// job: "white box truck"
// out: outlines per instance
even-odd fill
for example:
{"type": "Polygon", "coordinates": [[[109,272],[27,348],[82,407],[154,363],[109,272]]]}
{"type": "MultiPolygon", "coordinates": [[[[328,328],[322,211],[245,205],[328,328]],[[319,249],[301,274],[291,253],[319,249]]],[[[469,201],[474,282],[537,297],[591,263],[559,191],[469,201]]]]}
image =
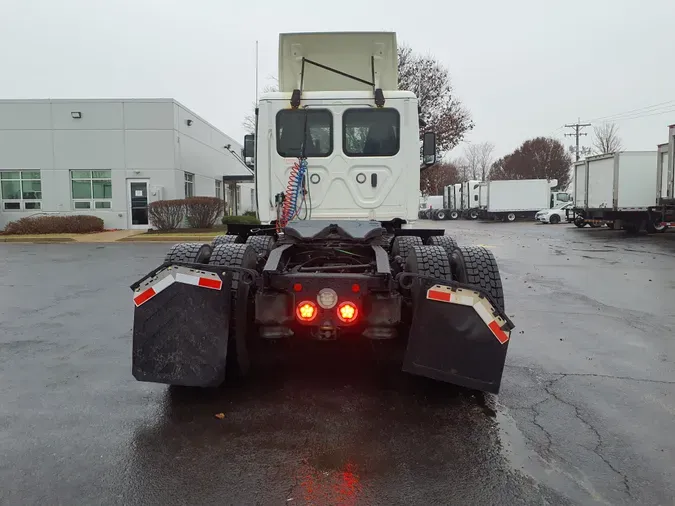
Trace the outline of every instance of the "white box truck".
{"type": "Polygon", "coordinates": [[[614,153],[593,156],[575,165],[575,212],[579,215],[574,224],[580,228],[588,224],[595,226],[606,223],[614,228],[622,228],[630,232],[636,232],[645,229],[650,233],[664,228],[650,218],[650,211],[657,203],[657,151],[623,151],[614,153]]]}
{"type": "Polygon", "coordinates": [[[477,200],[485,202],[480,210],[480,217],[484,219],[492,219],[512,222],[519,218],[533,218],[540,210],[550,208],[558,203],[563,204],[571,198],[567,192],[552,192],[551,188],[557,186],[558,180],[536,179],[525,179],[521,180],[495,180],[487,182],[484,187],[478,187],[483,196],[479,195],[477,200]]]}
{"type": "Polygon", "coordinates": [[[655,230],[664,230],[668,227],[675,226],[675,156],[671,155],[675,152],[675,125],[669,125],[668,142],[663,144],[658,145],[657,152],[656,187],[656,205],[649,210],[650,214],[649,223],[655,223],[655,230]]]}

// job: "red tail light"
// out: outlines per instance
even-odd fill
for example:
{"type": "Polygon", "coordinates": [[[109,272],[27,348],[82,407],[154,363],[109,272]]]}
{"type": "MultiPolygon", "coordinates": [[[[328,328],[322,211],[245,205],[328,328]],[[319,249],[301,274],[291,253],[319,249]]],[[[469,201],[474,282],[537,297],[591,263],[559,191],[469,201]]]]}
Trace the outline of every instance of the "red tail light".
{"type": "Polygon", "coordinates": [[[339,305],[337,310],[337,314],[340,320],[346,323],[351,323],[357,320],[358,314],[358,308],[354,303],[350,302],[344,302],[339,305]]]}
{"type": "Polygon", "coordinates": [[[299,303],[296,309],[296,314],[297,318],[301,321],[309,322],[315,319],[317,315],[317,307],[313,302],[309,301],[304,301],[299,303]]]}

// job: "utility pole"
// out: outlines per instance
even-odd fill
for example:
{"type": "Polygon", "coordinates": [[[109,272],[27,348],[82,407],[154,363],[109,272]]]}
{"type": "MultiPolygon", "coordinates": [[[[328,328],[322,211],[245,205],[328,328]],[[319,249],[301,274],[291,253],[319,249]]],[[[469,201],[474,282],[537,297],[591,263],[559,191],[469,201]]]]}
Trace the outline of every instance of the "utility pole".
{"type": "Polygon", "coordinates": [[[573,128],[575,132],[569,134],[565,134],[565,136],[574,136],[576,139],[576,147],[575,151],[576,161],[579,161],[580,156],[579,139],[580,136],[586,136],[588,133],[581,133],[581,129],[592,125],[589,123],[581,124],[579,118],[576,124],[569,124],[563,125],[567,128],[573,128]]]}

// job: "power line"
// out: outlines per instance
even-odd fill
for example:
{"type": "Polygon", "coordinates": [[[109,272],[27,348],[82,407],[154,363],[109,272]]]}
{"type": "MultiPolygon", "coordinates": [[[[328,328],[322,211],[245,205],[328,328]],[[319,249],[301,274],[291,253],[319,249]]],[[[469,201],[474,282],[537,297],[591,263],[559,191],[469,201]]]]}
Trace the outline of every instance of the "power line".
{"type": "Polygon", "coordinates": [[[567,128],[574,128],[574,133],[565,134],[565,136],[574,136],[576,139],[576,149],[575,151],[576,161],[579,161],[580,156],[579,145],[579,137],[588,135],[586,133],[582,133],[581,129],[591,125],[591,123],[586,123],[582,124],[579,120],[576,124],[565,124],[564,127],[567,128]]]}
{"type": "Polygon", "coordinates": [[[593,122],[601,121],[606,122],[612,120],[612,118],[617,118],[624,116],[631,116],[644,112],[652,112],[657,109],[663,108],[664,106],[669,107],[673,107],[675,104],[675,100],[671,100],[663,102],[626,111],[605,116],[594,118],[588,121],[592,123],[593,122]]]}

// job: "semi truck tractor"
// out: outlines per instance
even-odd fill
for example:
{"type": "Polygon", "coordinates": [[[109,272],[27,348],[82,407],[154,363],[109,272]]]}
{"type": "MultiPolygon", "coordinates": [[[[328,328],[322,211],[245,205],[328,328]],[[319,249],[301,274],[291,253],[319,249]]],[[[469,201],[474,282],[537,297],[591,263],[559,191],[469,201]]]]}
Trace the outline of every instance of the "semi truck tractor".
{"type": "Polygon", "coordinates": [[[443,192],[443,203],[441,208],[432,213],[432,219],[437,220],[455,220],[459,218],[461,211],[461,189],[462,183],[445,186],[443,192]]]}
{"type": "Polygon", "coordinates": [[[420,206],[418,216],[421,219],[431,219],[437,211],[443,208],[443,195],[430,195],[424,196],[420,199],[420,206]]]}
{"type": "Polygon", "coordinates": [[[399,351],[402,371],[487,392],[498,393],[513,325],[504,311],[504,295],[497,262],[490,250],[475,246],[461,246],[441,229],[413,228],[418,213],[420,172],[436,162],[435,133],[423,129],[425,117],[419,113],[417,97],[412,92],[398,89],[396,34],[390,32],[281,34],[279,41],[279,92],[262,94],[258,104],[254,137],[245,138],[245,159],[253,160],[259,225],[233,226],[211,243],[183,243],[172,246],[158,266],[131,286],[134,306],[132,373],[140,381],[197,387],[219,386],[229,374],[245,375],[255,371],[257,353],[265,353],[271,342],[292,344],[290,351],[305,344],[330,341],[347,344],[354,339],[369,340],[373,347],[391,345],[399,351]]]}

